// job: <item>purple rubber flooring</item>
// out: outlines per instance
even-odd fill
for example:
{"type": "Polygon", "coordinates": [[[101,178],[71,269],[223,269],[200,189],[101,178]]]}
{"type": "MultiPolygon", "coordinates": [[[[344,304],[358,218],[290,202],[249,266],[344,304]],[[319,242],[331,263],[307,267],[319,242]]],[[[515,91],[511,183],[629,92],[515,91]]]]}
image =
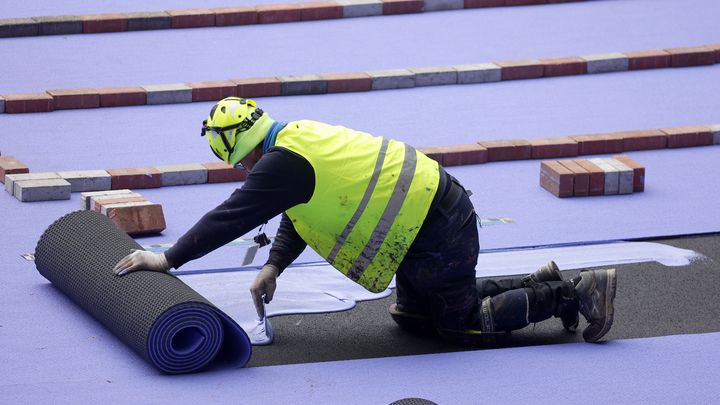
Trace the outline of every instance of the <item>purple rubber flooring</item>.
{"type": "MultiPolygon", "coordinates": [[[[594,402],[625,403],[719,403],[714,370],[719,359],[718,333],[616,341],[600,345],[572,344],[215,371],[171,378],[163,376],[50,285],[18,254],[32,251],[42,231],[59,216],[79,207],[79,195],[65,202],[21,203],[0,191],[0,306],[0,402],[14,403],[206,403],[388,403],[406,397],[423,397],[441,404],[594,402]]],[[[437,65],[518,58],[572,55],[720,42],[714,22],[719,7],[716,1],[611,0],[546,6],[464,11],[266,26],[8,39],[0,40],[0,93],[89,86],[183,82],[237,77],[437,65]],[[226,39],[230,33],[250,33],[267,40],[267,52],[239,65],[233,58],[215,59],[208,45],[226,39]],[[428,35],[429,24],[444,27],[428,35]],[[320,50],[307,44],[329,44],[320,50]]],[[[259,99],[263,106],[275,119],[318,119],[404,140],[418,146],[471,142],[479,139],[528,138],[719,122],[718,66],[349,94],[259,99]]],[[[481,229],[481,248],[490,249],[720,231],[718,159],[720,146],[709,147],[629,153],[648,168],[646,192],[623,196],[557,199],[538,186],[539,161],[510,162],[453,168],[449,171],[474,191],[473,201],[481,217],[512,217],[516,223],[481,229]]],[[[197,130],[211,103],[54,112],[49,114],[0,115],[0,151],[26,162],[33,172],[149,166],[214,160],[197,130]]],[[[139,239],[141,244],[174,242],[194,221],[229,195],[235,185],[215,184],[138,191],[150,200],[163,204],[169,228],[161,236],[139,239]]],[[[13,5],[15,12],[30,15],[79,12],[80,3],[35,2],[13,5]]],[[[98,3],[81,12],[110,11],[101,7],[117,4],[132,10],[188,7],[200,4],[191,1],[98,3]]],[[[182,269],[237,266],[242,257],[229,246],[182,269]]],[[[309,250],[299,260],[314,260],[309,250]]]]}
{"type": "Polygon", "coordinates": [[[720,42],[720,36],[716,29],[716,17],[720,12],[720,3],[713,0],[687,0],[680,8],[675,0],[602,0],[527,7],[507,7],[453,11],[384,17],[345,19],[285,24],[106,34],[2,39],[0,45],[0,94],[63,88],[96,87],[186,82],[295,74],[308,74],[475,63],[503,60],[568,56],[699,45],[720,42]],[[249,36],[258,40],[263,46],[235,54],[226,52],[223,45],[249,36]],[[443,19],[442,29],[430,30],[438,18],[443,19]]]}
{"type": "MultiPolygon", "coordinates": [[[[621,404],[641,403],[664,404],[712,404],[720,401],[714,369],[720,360],[720,333],[611,341],[603,345],[571,344],[398,357],[228,370],[196,375],[157,378],[148,368],[91,366],[92,370],[66,369],[64,359],[45,365],[45,371],[61,376],[54,383],[38,381],[34,375],[20,372],[7,376],[0,385],[4,399],[10,403],[38,403],[47,401],[48,393],[54,393],[53,403],[87,403],[107,400],[128,403],[156,403],[168,401],[168,393],[172,393],[172,403],[193,403],[220,402],[276,404],[301,403],[324,404],[387,404],[403,398],[423,398],[441,404],[518,403],[551,404],[576,402],[621,404]],[[89,377],[87,371],[97,372],[89,377]]],[[[131,355],[119,347],[114,350],[119,355],[131,355]]]]}

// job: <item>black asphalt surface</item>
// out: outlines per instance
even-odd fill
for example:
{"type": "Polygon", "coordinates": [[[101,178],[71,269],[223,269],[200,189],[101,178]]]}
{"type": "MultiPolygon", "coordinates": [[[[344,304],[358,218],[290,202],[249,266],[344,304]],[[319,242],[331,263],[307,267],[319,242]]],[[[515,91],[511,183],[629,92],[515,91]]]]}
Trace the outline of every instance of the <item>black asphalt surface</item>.
{"type": "MultiPolygon", "coordinates": [[[[692,250],[707,256],[686,266],[670,267],[654,262],[650,262],[615,266],[618,276],[618,289],[615,301],[615,319],[613,327],[603,340],[638,338],[682,334],[720,332],[720,302],[717,298],[720,285],[720,234],[652,240],[656,242],[692,250]]],[[[271,317],[276,339],[272,345],[255,347],[249,367],[385,357],[483,349],[462,347],[448,344],[431,335],[415,335],[401,330],[387,313],[387,308],[395,299],[394,293],[385,299],[359,303],[353,310],[336,313],[271,317]]],[[[580,329],[574,334],[565,332],[558,319],[550,319],[514,332],[510,342],[503,347],[553,344],[583,341],[581,332],[585,325],[581,316],[580,329]]],[[[580,271],[565,271],[565,278],[574,277],[580,271]]]]}

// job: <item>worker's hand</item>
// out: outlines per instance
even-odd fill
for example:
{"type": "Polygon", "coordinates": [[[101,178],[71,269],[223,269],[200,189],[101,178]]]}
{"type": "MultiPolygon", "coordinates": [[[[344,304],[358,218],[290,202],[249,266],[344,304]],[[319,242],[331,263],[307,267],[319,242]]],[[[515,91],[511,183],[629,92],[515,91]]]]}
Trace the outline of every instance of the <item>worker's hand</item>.
{"type": "Polygon", "coordinates": [[[265,315],[264,312],[263,303],[270,303],[273,297],[276,287],[276,280],[279,274],[279,269],[275,266],[270,264],[266,264],[259,273],[250,287],[251,295],[259,317],[263,319],[265,315]]]}
{"type": "Polygon", "coordinates": [[[170,268],[164,254],[159,254],[142,250],[137,250],[133,249],[131,253],[119,261],[112,270],[116,275],[121,276],[130,272],[140,270],[146,270],[162,272],[167,272],[170,268]]]}

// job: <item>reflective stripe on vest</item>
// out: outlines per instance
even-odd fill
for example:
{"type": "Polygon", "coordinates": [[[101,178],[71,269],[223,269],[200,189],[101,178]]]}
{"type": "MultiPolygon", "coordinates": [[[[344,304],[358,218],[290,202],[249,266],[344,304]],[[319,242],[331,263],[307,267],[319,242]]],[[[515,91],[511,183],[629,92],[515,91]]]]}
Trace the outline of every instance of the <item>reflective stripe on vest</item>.
{"type": "Polygon", "coordinates": [[[424,220],[438,186],[439,171],[437,163],[409,146],[397,141],[372,136],[361,132],[311,121],[290,122],[278,135],[276,146],[286,148],[304,157],[312,166],[315,174],[315,189],[309,202],[291,208],[286,211],[299,235],[317,252],[342,273],[371,291],[379,292],[386,288],[415,238],[424,220]]]}

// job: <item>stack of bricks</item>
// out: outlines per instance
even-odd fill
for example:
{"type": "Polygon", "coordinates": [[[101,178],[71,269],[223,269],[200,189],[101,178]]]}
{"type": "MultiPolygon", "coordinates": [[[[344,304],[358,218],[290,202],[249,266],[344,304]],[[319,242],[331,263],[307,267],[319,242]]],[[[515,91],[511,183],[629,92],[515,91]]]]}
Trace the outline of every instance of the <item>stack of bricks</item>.
{"type": "Polygon", "coordinates": [[[14,174],[8,174],[3,177],[6,191],[22,202],[31,202],[70,199],[71,192],[76,192],[102,190],[107,190],[111,189],[110,176],[107,172],[100,170],[53,172],[45,172],[31,173],[28,170],[14,174]]]}
{"type": "Polygon", "coordinates": [[[616,155],[612,158],[577,159],[573,160],[547,160],[541,162],[540,179],[540,185],[555,196],[562,198],[576,196],[614,195],[621,194],[627,194],[644,191],[645,175],[645,168],[626,155],[616,155]]]}
{"type": "Polygon", "coordinates": [[[148,201],[141,195],[128,189],[122,190],[110,190],[81,193],[81,209],[95,211],[107,216],[114,224],[127,233],[132,236],[161,233],[166,227],[162,206],[148,201]]]}

